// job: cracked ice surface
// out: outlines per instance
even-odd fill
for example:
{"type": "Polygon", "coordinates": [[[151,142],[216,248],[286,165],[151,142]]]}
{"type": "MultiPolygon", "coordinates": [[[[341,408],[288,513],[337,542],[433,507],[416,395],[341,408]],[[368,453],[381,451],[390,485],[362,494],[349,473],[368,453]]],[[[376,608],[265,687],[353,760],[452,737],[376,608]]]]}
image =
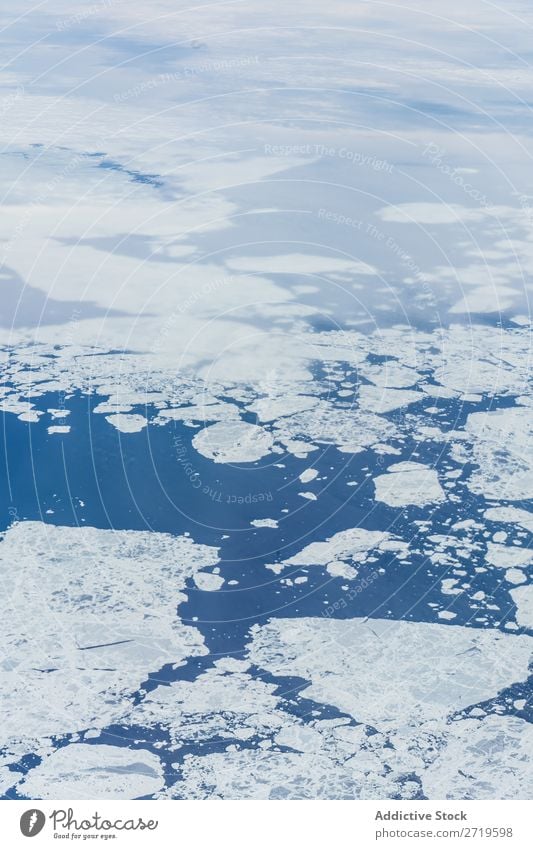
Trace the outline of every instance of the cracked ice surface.
{"type": "Polygon", "coordinates": [[[47,526],[38,522],[22,522],[11,527],[0,542],[0,572],[8,590],[0,626],[2,648],[0,677],[3,691],[1,726],[3,746],[25,739],[64,734],[94,725],[101,727],[112,722],[149,673],[166,664],[179,664],[192,655],[202,655],[207,651],[197,629],[180,623],[175,609],[182,600],[186,579],[218,561],[216,548],[196,544],[189,538],[156,533],[47,526]]]}

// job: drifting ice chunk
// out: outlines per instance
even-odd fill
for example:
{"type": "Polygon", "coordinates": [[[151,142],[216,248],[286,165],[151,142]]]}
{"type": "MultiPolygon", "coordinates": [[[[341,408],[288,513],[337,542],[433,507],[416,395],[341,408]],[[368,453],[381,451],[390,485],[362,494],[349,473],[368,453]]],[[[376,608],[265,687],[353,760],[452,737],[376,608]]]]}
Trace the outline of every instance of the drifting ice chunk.
{"type": "Polygon", "coordinates": [[[398,507],[412,505],[420,506],[445,500],[445,494],[439,482],[437,472],[433,469],[418,463],[410,462],[403,462],[389,467],[387,474],[381,475],[374,479],[375,491],[375,499],[385,503],[392,507],[398,507]]]}
{"type": "Polygon", "coordinates": [[[230,463],[253,462],[260,459],[269,453],[273,445],[273,439],[270,433],[258,426],[239,421],[237,422],[221,422],[203,429],[193,438],[193,445],[199,453],[217,463],[230,463]]]}

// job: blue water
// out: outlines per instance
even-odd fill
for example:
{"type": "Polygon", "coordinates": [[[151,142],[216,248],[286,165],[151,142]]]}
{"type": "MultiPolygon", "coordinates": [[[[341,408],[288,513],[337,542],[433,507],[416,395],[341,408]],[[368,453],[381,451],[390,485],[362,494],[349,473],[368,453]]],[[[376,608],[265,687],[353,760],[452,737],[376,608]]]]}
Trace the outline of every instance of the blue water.
{"type": "MultiPolygon", "coordinates": [[[[291,455],[273,455],[285,468],[276,468],[271,460],[238,466],[218,465],[196,453],[190,442],[197,431],[178,422],[132,434],[121,434],[101,416],[90,412],[98,400],[77,395],[69,401],[71,433],[49,435],[44,427],[21,422],[13,414],[4,417],[4,444],[0,473],[8,485],[1,490],[0,511],[4,530],[15,518],[66,525],[190,534],[196,542],[219,547],[221,573],[227,580],[239,580],[238,586],[211,593],[189,587],[187,602],[180,607],[180,616],[203,631],[211,652],[226,654],[241,649],[250,625],[272,616],[317,616],[346,592],[341,589],[347,580],[331,577],[318,566],[307,569],[308,583],[280,588],[278,577],[264,565],[290,557],[311,542],[359,525],[370,530],[386,530],[415,547],[425,539],[413,521],[429,518],[433,534],[449,532],[449,523],[477,516],[487,507],[483,498],[473,495],[464,485],[473,467],[465,465],[454,493],[462,498],[460,503],[421,508],[414,506],[398,510],[375,501],[372,478],[400,460],[412,459],[443,470],[459,468],[449,457],[449,448],[441,443],[403,443],[401,455],[377,455],[369,450],[350,456],[329,445],[301,460],[291,455]],[[302,485],[297,476],[312,464],[322,480],[302,485]],[[279,528],[252,528],[251,519],[277,518],[279,528]],[[318,494],[318,501],[305,501],[298,493],[309,488],[318,494]]],[[[331,614],[339,617],[370,616],[435,621],[427,602],[441,600],[439,586],[446,569],[433,566],[423,555],[409,555],[410,567],[398,563],[392,553],[384,553],[376,563],[360,566],[360,580],[381,567],[386,571],[366,589],[331,614]]],[[[508,612],[488,611],[486,627],[496,627],[514,616],[496,569],[475,577],[476,588],[491,594],[508,612]]],[[[474,405],[439,399],[440,427],[459,427],[474,405]]],[[[466,593],[454,601],[455,624],[472,624],[466,593]]],[[[493,398],[485,408],[498,409],[513,402],[493,398]]],[[[480,565],[484,552],[473,552],[468,570],[480,565]]],[[[52,394],[44,400],[44,407],[55,407],[60,400],[52,394]]],[[[429,404],[427,400],[409,408],[411,413],[429,404]]],[[[280,577],[303,574],[287,568],[280,577]]],[[[393,422],[398,413],[388,415],[393,422]]]]}

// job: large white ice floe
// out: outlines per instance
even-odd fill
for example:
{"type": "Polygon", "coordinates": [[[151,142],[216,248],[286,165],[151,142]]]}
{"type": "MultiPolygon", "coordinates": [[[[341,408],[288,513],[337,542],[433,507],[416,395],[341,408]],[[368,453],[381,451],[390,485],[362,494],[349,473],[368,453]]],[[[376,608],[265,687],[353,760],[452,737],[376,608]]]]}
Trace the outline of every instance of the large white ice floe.
{"type": "Polygon", "coordinates": [[[397,429],[393,423],[373,413],[356,408],[347,409],[339,408],[325,401],[321,402],[308,411],[279,419],[275,424],[274,436],[284,445],[293,440],[311,440],[319,443],[335,445],[343,452],[354,453],[377,442],[383,442],[397,434],[397,429]]]}
{"type": "Polygon", "coordinates": [[[311,682],[305,696],[321,703],[332,704],[353,716],[357,721],[392,729],[415,727],[424,721],[437,719],[495,695],[500,689],[526,677],[533,647],[533,640],[526,636],[505,635],[498,631],[433,624],[386,620],[337,620],[325,619],[271,620],[267,626],[253,626],[250,653],[252,662],[276,675],[299,676],[311,682]]]}
{"type": "Polygon", "coordinates": [[[487,412],[471,413],[467,418],[466,431],[472,440],[474,457],[478,467],[473,472],[468,482],[469,488],[475,493],[490,499],[515,501],[533,498],[533,456],[531,449],[533,438],[533,417],[531,409],[527,407],[516,407],[487,412]]]}
{"type": "Polygon", "coordinates": [[[217,423],[203,429],[194,437],[193,444],[197,451],[217,463],[235,463],[254,462],[269,454],[273,443],[272,435],[259,426],[240,421],[236,422],[231,421],[217,423]]]}
{"type": "Polygon", "coordinates": [[[429,799],[529,799],[533,785],[533,772],[530,758],[533,730],[530,724],[519,718],[490,716],[481,721],[472,719],[421,730],[420,737],[388,736],[378,732],[366,737],[364,728],[341,725],[320,731],[321,745],[315,751],[245,750],[211,754],[202,757],[186,756],[181,779],[163,797],[241,799],[409,799],[422,794],[429,799]]]}
{"type": "Polygon", "coordinates": [[[423,393],[406,389],[387,388],[379,386],[363,385],[359,391],[359,403],[362,409],[379,414],[389,412],[407,406],[424,398],[423,393]]]}
{"type": "Polygon", "coordinates": [[[374,477],[375,493],[375,499],[393,507],[399,507],[411,505],[422,506],[433,503],[437,503],[445,500],[445,494],[439,482],[437,471],[419,463],[406,461],[390,466],[386,474],[374,477]]]}
{"type": "Polygon", "coordinates": [[[162,764],[156,755],[144,749],[135,749],[122,746],[79,744],[72,744],[58,749],[42,761],[17,788],[20,794],[29,798],[77,800],[82,799],[133,799],[154,794],[164,786],[165,781],[162,764]]]}
{"type": "Polygon", "coordinates": [[[217,561],[217,549],[194,543],[191,538],[148,532],[99,530],[95,528],[57,527],[35,522],[22,522],[11,527],[0,542],[0,573],[7,590],[0,627],[2,649],[0,675],[3,694],[1,724],[3,745],[16,740],[72,733],[90,726],[101,727],[113,721],[150,672],[158,671],[163,664],[182,664],[187,657],[206,653],[202,637],[195,628],[183,625],[176,614],[177,606],[183,599],[186,580],[217,561]]]}
{"type": "MultiPolygon", "coordinates": [[[[463,444],[462,462],[468,458],[477,464],[468,484],[476,493],[515,500],[531,492],[531,471],[527,458],[531,414],[524,395],[528,379],[527,328],[452,327],[427,333],[403,326],[380,328],[368,336],[350,329],[315,332],[300,319],[274,332],[254,331],[251,342],[245,325],[215,320],[191,348],[187,334],[194,331],[194,321],[180,312],[164,314],[163,329],[144,339],[138,327],[136,350],[110,354],[111,338],[99,337],[98,346],[83,337],[58,348],[55,332],[40,327],[38,341],[25,334],[4,351],[3,376],[6,382],[0,408],[38,424],[43,410],[38,407],[49,392],[91,392],[101,397],[94,412],[105,413],[110,423],[127,434],[146,426],[161,425],[171,421],[217,423],[197,433],[194,444],[202,454],[217,462],[253,461],[269,454],[271,438],[288,451],[303,456],[323,444],[351,453],[413,434],[414,416],[405,418],[404,409],[429,394],[442,399],[464,398],[472,404],[486,395],[515,396],[520,406],[469,415],[466,426],[442,432],[423,421],[416,430],[417,438],[463,444]],[[241,420],[244,409],[272,427],[271,433],[241,420]],[[227,331],[231,337],[231,347],[221,354],[220,346],[227,331]],[[232,452],[229,448],[231,427],[239,429],[232,452]],[[333,396],[329,378],[340,382],[333,396]],[[325,377],[316,376],[316,366],[325,370],[325,377]],[[376,365],[372,355],[378,355],[385,360],[376,365]],[[360,384],[358,373],[372,384],[360,384]],[[177,332],[185,321],[187,333],[177,332]]],[[[280,311],[286,310],[286,291],[266,282],[266,291],[279,298],[280,311]]],[[[234,287],[234,281],[214,290],[218,298],[234,287]]],[[[191,296],[191,309],[202,309],[204,298],[191,296]]]]}
{"type": "Polygon", "coordinates": [[[143,416],[139,414],[116,413],[118,414],[106,416],[106,420],[118,430],[124,433],[137,433],[143,430],[147,426],[148,420],[143,416]]]}

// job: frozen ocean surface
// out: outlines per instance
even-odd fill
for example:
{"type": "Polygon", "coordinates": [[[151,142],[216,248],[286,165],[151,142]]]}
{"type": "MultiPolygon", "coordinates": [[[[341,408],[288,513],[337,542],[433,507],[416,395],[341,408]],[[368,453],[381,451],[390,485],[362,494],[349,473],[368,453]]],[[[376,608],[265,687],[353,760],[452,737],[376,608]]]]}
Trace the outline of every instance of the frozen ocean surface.
{"type": "Polygon", "coordinates": [[[481,0],[402,6],[366,3],[217,2],[194,9],[178,0],[84,4],[52,0],[37,5],[4,0],[0,14],[3,65],[0,75],[0,320],[2,437],[0,507],[0,567],[4,589],[0,674],[0,791],[4,799],[221,799],[252,798],[530,799],[533,789],[530,661],[533,647],[533,419],[530,386],[533,171],[531,167],[531,8],[519,0],[498,8],[481,0]]]}

